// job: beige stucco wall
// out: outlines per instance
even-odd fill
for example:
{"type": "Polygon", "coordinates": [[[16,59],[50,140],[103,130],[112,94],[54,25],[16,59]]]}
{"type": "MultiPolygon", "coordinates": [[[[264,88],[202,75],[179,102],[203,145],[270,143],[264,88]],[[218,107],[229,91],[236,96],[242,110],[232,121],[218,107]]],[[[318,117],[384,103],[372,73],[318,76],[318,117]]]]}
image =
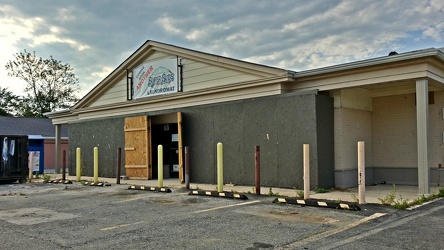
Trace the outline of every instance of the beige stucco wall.
{"type": "MultiPolygon", "coordinates": [[[[379,97],[373,98],[372,132],[373,148],[373,164],[375,167],[408,168],[417,168],[417,143],[415,94],[408,94],[404,95],[399,95],[379,97]]],[[[444,91],[434,91],[434,104],[429,104],[429,163],[431,168],[437,168],[439,164],[444,164],[444,145],[443,141],[444,121],[442,114],[444,106],[444,91]]]]}
{"type": "Polygon", "coordinates": [[[371,92],[368,90],[357,88],[355,89],[350,89],[340,90],[332,92],[332,97],[334,97],[335,108],[334,115],[335,153],[335,170],[348,170],[357,169],[358,160],[357,159],[357,145],[358,141],[364,141],[366,156],[365,161],[368,166],[372,165],[372,139],[371,135],[372,123],[372,111],[371,92]]]}

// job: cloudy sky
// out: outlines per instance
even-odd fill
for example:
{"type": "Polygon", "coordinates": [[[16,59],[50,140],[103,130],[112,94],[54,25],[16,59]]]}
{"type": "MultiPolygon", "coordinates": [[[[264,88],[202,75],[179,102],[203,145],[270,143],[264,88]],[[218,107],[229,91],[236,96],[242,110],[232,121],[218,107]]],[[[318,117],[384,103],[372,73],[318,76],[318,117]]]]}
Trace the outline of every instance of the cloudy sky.
{"type": "Polygon", "coordinates": [[[51,55],[56,59],[71,65],[80,81],[81,90],[78,96],[82,97],[146,41],[152,40],[201,51],[296,71],[326,66],[387,55],[391,51],[404,52],[432,47],[439,48],[444,47],[444,1],[440,0],[271,0],[177,0],[173,1],[157,0],[38,0],[0,0],[0,86],[5,87],[17,94],[22,94],[24,84],[17,79],[8,76],[4,66],[15,54],[24,50],[35,51],[37,55],[47,59],[51,55]]]}

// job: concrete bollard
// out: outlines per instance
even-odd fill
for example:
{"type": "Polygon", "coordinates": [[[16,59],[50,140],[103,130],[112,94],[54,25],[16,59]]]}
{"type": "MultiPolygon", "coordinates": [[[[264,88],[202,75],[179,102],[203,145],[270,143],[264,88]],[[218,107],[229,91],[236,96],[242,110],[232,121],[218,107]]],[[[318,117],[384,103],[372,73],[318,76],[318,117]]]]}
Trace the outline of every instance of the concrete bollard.
{"type": "Polygon", "coordinates": [[[98,147],[94,147],[94,182],[98,182],[98,147]]]}
{"type": "Polygon", "coordinates": [[[359,204],[364,204],[366,203],[365,198],[365,142],[363,141],[359,141],[358,144],[358,190],[359,204]]]}
{"type": "Polygon", "coordinates": [[[217,191],[219,192],[223,192],[223,144],[219,142],[217,145],[217,191]]]}
{"type": "Polygon", "coordinates": [[[76,150],[76,181],[79,182],[80,182],[81,178],[81,151],[80,147],[77,147],[76,150]]]}
{"type": "Polygon", "coordinates": [[[309,144],[303,144],[303,163],[304,167],[303,169],[304,189],[304,200],[309,199],[310,197],[310,167],[309,148],[309,144]]]}
{"type": "Polygon", "coordinates": [[[158,145],[158,186],[159,188],[163,187],[163,147],[162,145],[158,145]]]}
{"type": "Polygon", "coordinates": [[[32,182],[33,174],[33,164],[34,156],[34,152],[31,152],[29,156],[29,161],[28,163],[29,167],[28,165],[29,171],[29,180],[30,184],[32,182]]]}

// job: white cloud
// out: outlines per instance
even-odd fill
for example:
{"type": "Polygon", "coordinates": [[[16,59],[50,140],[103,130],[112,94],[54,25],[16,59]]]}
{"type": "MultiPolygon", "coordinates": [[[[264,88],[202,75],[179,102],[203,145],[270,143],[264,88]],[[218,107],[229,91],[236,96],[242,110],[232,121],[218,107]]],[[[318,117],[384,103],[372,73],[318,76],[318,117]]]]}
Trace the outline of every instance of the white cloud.
{"type": "Polygon", "coordinates": [[[174,26],[174,23],[177,22],[170,17],[162,17],[156,21],[157,24],[163,27],[164,30],[168,33],[176,35],[182,33],[180,29],[174,26]]]}

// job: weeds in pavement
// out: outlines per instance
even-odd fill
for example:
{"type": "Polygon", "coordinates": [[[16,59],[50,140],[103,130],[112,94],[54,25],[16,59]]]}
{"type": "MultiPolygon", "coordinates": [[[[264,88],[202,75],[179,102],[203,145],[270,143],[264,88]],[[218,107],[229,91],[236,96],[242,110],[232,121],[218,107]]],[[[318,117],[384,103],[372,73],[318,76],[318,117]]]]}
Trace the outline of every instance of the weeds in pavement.
{"type": "Polygon", "coordinates": [[[297,197],[302,198],[304,198],[304,191],[302,190],[297,190],[296,193],[297,193],[297,197]]]}
{"type": "Polygon", "coordinates": [[[318,188],[314,191],[317,193],[326,193],[331,192],[327,189],[322,188],[318,188]]]}
{"type": "Polygon", "coordinates": [[[431,201],[440,197],[444,197],[444,189],[440,189],[438,194],[432,194],[428,196],[424,196],[424,195],[418,198],[417,198],[410,202],[406,199],[404,199],[400,194],[398,199],[396,199],[396,188],[394,184],[393,186],[393,190],[387,195],[383,198],[378,198],[379,201],[384,205],[389,205],[395,208],[400,209],[405,209],[411,207],[411,206],[420,205],[426,202],[431,201]]]}
{"type": "Polygon", "coordinates": [[[50,181],[51,177],[50,175],[44,175],[43,177],[43,181],[44,183],[48,183],[50,181]]]}

